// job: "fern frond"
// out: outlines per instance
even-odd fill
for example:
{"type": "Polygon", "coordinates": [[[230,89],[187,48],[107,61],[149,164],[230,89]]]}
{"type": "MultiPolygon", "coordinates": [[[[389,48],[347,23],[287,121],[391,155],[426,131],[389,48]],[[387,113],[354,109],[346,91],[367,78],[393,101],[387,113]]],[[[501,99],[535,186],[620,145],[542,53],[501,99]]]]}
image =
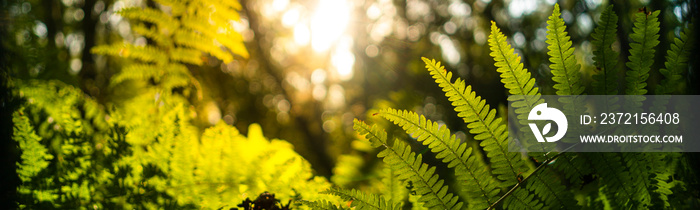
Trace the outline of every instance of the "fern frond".
{"type": "Polygon", "coordinates": [[[327,210],[345,210],[350,209],[341,206],[337,206],[328,201],[323,200],[321,201],[310,201],[302,200],[298,202],[312,209],[327,210]]]}
{"type": "MultiPolygon", "coordinates": [[[[207,53],[221,60],[225,63],[231,62],[234,58],[233,53],[247,59],[249,54],[243,43],[243,37],[233,29],[232,21],[241,20],[237,12],[242,8],[238,1],[226,1],[222,0],[210,1],[187,0],[183,1],[167,0],[156,0],[157,4],[169,7],[167,13],[164,8],[148,6],[143,8],[139,7],[126,8],[119,10],[117,14],[135,21],[133,31],[154,41],[145,46],[134,46],[130,44],[115,44],[107,46],[98,46],[92,49],[93,53],[110,55],[133,59],[149,64],[155,63],[157,67],[164,71],[162,66],[187,64],[202,65],[207,59],[202,53],[207,53]]],[[[135,79],[154,78],[154,75],[170,75],[171,77],[163,78],[159,88],[170,88],[191,85],[198,89],[199,84],[189,73],[183,74],[187,77],[180,77],[181,73],[161,74],[155,74],[151,71],[137,73],[124,71],[117,75],[117,80],[122,81],[128,79],[135,79]]],[[[170,70],[165,68],[166,72],[170,70]]]]}
{"type": "Polygon", "coordinates": [[[452,77],[452,73],[448,71],[438,62],[426,58],[422,58],[425,63],[428,70],[437,83],[448,98],[457,113],[467,124],[470,133],[475,135],[474,139],[482,141],[480,145],[483,147],[492,164],[493,172],[499,180],[503,181],[500,187],[506,187],[511,186],[518,182],[517,178],[520,173],[528,171],[519,153],[508,152],[508,132],[501,118],[496,118],[496,109],[490,109],[489,105],[471,89],[471,86],[466,86],[464,80],[458,78],[453,84],[451,81],[452,77]]]}
{"type": "MultiPolygon", "coordinates": [[[[512,102],[511,106],[515,109],[519,123],[526,125],[527,114],[535,105],[545,102],[540,97],[539,89],[535,87],[536,81],[531,77],[531,73],[526,69],[520,61],[521,57],[516,54],[510,44],[507,43],[507,38],[496,25],[492,20],[491,33],[488,40],[491,52],[490,56],[494,58],[495,64],[500,75],[501,81],[509,91],[508,101],[512,102]],[[535,97],[524,97],[524,95],[529,95],[535,97]]],[[[521,128],[527,129],[525,126],[521,128]]]]}
{"type": "Polygon", "coordinates": [[[29,182],[39,174],[39,172],[48,167],[50,160],[54,158],[41,143],[41,138],[34,131],[34,127],[30,124],[29,119],[24,113],[24,109],[22,108],[13,113],[12,121],[14,125],[13,132],[13,139],[18,142],[18,146],[23,150],[20,156],[21,162],[17,164],[17,174],[22,182],[29,182]]]}
{"type": "Polygon", "coordinates": [[[463,203],[458,201],[458,197],[448,192],[448,188],[435,172],[435,167],[430,167],[426,164],[422,162],[422,155],[416,155],[409,146],[400,141],[394,141],[392,145],[387,144],[386,132],[382,131],[376,125],[370,126],[356,119],[355,118],[353,127],[358,134],[365,137],[376,147],[385,147],[377,156],[383,159],[386,164],[397,170],[398,178],[403,181],[407,180],[412,181],[417,194],[421,195],[420,202],[424,203],[424,206],[431,209],[460,209],[463,203]]]}
{"type": "Polygon", "coordinates": [[[601,13],[599,22],[592,35],[592,44],[595,50],[593,51],[594,57],[593,56],[594,63],[599,72],[592,76],[593,80],[592,85],[594,93],[598,95],[614,95],[618,93],[617,86],[617,74],[618,70],[617,66],[619,54],[612,49],[612,45],[615,41],[617,30],[617,25],[618,17],[613,10],[613,5],[610,5],[601,13]]]}
{"type": "Polygon", "coordinates": [[[325,193],[339,196],[340,197],[345,200],[351,201],[351,206],[358,210],[373,209],[382,210],[389,209],[387,210],[396,209],[400,209],[400,206],[397,204],[393,204],[386,200],[383,196],[374,194],[366,194],[360,191],[354,189],[348,190],[331,188],[322,193],[325,193]]]}
{"type": "Polygon", "coordinates": [[[516,54],[510,44],[507,43],[507,38],[496,25],[496,23],[492,21],[491,32],[488,39],[491,51],[490,56],[494,58],[495,64],[497,68],[497,72],[501,73],[501,82],[509,89],[509,93],[513,95],[539,95],[538,89],[535,85],[535,79],[531,78],[531,74],[523,65],[520,61],[521,57],[516,54]]]}
{"type": "Polygon", "coordinates": [[[648,79],[650,70],[654,60],[655,51],[654,47],[659,44],[659,36],[660,24],[658,20],[659,11],[655,11],[649,14],[641,12],[635,14],[634,27],[633,29],[634,33],[630,35],[630,39],[633,41],[630,45],[630,51],[629,61],[625,64],[629,68],[626,74],[626,95],[643,95],[647,93],[646,87],[647,85],[646,80],[648,79]]]}
{"type": "Polygon", "coordinates": [[[682,75],[686,70],[688,64],[690,52],[694,42],[692,30],[691,31],[692,25],[680,32],[680,37],[676,37],[667,52],[665,66],[665,68],[660,69],[660,73],[665,77],[660,83],[656,90],[656,95],[660,95],[671,94],[676,90],[682,79],[682,75]]]}
{"type": "Polygon", "coordinates": [[[464,188],[468,193],[469,197],[468,202],[471,208],[484,209],[496,201],[496,196],[500,191],[497,187],[497,182],[488,172],[487,167],[483,161],[472,153],[472,148],[459,141],[455,135],[451,135],[450,130],[445,126],[441,126],[436,122],[427,119],[422,115],[404,110],[401,111],[389,108],[390,109],[381,110],[379,114],[386,119],[403,128],[407,133],[428,146],[437,158],[448,164],[448,168],[455,168],[455,175],[464,188]]]}
{"type": "Polygon", "coordinates": [[[547,22],[547,38],[546,43],[549,44],[548,49],[548,54],[550,57],[550,68],[553,75],[553,81],[557,82],[554,86],[557,95],[579,95],[584,92],[584,87],[581,83],[580,78],[580,65],[576,63],[576,60],[573,54],[574,50],[566,29],[565,23],[561,16],[559,5],[555,4],[554,9],[552,14],[547,22]]]}
{"type": "MultiPolygon", "coordinates": [[[[527,133],[529,129],[527,125],[529,122],[527,114],[534,106],[545,102],[540,97],[539,89],[535,86],[536,82],[534,78],[531,78],[531,74],[523,65],[520,61],[521,57],[517,55],[511,45],[507,43],[507,38],[496,25],[492,20],[491,29],[491,33],[488,39],[491,51],[490,56],[494,58],[496,69],[500,73],[501,81],[509,91],[510,94],[507,100],[511,102],[510,105],[514,108],[516,119],[520,125],[520,133],[527,133]]],[[[541,144],[534,145],[521,145],[524,147],[537,146],[539,151],[550,151],[552,146],[541,144]]]]}

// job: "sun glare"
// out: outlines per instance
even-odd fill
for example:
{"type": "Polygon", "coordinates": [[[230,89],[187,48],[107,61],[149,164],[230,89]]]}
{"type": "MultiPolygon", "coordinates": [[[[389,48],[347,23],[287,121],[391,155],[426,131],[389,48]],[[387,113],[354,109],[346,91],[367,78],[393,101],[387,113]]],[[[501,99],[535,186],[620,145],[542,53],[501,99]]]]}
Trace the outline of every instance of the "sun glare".
{"type": "Polygon", "coordinates": [[[344,34],[350,19],[350,6],[346,0],[320,0],[311,19],[311,44],[313,49],[317,52],[322,52],[328,50],[332,45],[338,41],[340,37],[344,34]]]}
{"type": "Polygon", "coordinates": [[[330,68],[322,67],[331,70],[335,70],[331,77],[343,81],[350,80],[353,76],[353,68],[355,61],[355,57],[353,53],[353,37],[346,33],[351,19],[352,3],[347,0],[319,0],[313,10],[306,10],[305,7],[295,3],[289,4],[287,0],[275,0],[272,7],[276,9],[280,9],[287,8],[286,11],[281,11],[281,19],[282,25],[286,28],[293,28],[293,39],[297,46],[309,46],[319,55],[330,55],[330,68]],[[304,14],[308,11],[310,14],[304,14]]]}

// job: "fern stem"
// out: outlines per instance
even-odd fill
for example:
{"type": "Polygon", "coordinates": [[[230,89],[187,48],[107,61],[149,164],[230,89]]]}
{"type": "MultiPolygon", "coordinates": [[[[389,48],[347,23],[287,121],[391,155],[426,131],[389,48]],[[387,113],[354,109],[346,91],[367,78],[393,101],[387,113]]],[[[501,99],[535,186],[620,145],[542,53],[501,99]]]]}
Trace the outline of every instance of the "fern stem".
{"type": "Polygon", "coordinates": [[[567,148],[543,162],[529,175],[515,185],[507,192],[502,196],[493,204],[487,209],[490,210],[494,208],[497,204],[501,202],[507,197],[511,195],[511,194],[531,177],[555,160],[560,156],[564,154],[568,151],[574,147],[578,145],[579,144],[575,144],[567,148]]]}

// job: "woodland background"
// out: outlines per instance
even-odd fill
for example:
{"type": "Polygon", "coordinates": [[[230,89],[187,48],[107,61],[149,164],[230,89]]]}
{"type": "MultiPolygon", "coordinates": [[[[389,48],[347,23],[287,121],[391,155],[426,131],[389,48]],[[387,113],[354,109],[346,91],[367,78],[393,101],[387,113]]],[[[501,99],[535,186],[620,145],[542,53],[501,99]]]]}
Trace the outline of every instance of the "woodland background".
{"type": "MultiPolygon", "coordinates": [[[[377,109],[390,107],[414,111],[455,130],[458,138],[465,140],[473,138],[464,132],[466,126],[442,97],[443,93],[431,80],[420,57],[441,59],[446,67],[462,78],[494,107],[505,106],[507,92],[494,69],[487,43],[491,19],[496,22],[533,74],[539,87],[551,87],[554,83],[548,70],[546,50],[546,21],[556,0],[454,0],[450,1],[420,0],[397,1],[392,0],[338,1],[292,0],[242,0],[239,20],[233,27],[243,38],[249,57],[235,56],[231,62],[225,63],[213,56],[202,55],[202,66],[186,66],[200,85],[201,96],[186,98],[196,114],[191,123],[202,131],[222,121],[247,135],[250,124],[259,123],[266,138],[281,138],[294,145],[294,150],[309,161],[316,174],[327,178],[339,186],[361,188],[377,178],[372,166],[380,161],[363,145],[354,141],[358,138],[352,127],[354,117],[372,122],[371,116],[377,109]],[[339,164],[364,164],[359,174],[343,171],[339,164]]],[[[0,55],[3,83],[8,77],[20,79],[56,80],[78,88],[105,107],[117,106],[128,97],[116,89],[135,89],[130,82],[111,87],[110,80],[125,64],[123,60],[108,56],[89,53],[93,47],[117,42],[148,43],[153,41],[133,33],[129,20],[114,14],[116,10],[128,6],[153,6],[157,2],[148,0],[113,1],[109,0],[1,0],[0,29],[2,48],[0,55]]],[[[687,22],[698,16],[698,1],[616,1],[589,0],[585,1],[559,1],[585,80],[594,72],[590,35],[602,10],[612,3],[619,18],[618,35],[620,57],[626,58],[632,17],[642,7],[660,11],[661,31],[653,69],[660,69],[670,42],[687,22]]],[[[12,205],[19,180],[14,172],[19,153],[16,143],[12,140],[12,112],[20,103],[3,84],[0,135],[2,147],[2,175],[2,203],[12,205]]],[[[698,73],[692,71],[687,74],[685,94],[699,94],[698,73]]],[[[653,70],[649,80],[650,87],[658,83],[661,74],[653,70]]],[[[700,66],[696,48],[690,66],[700,66]]],[[[390,132],[397,136],[405,135],[398,129],[390,132]]],[[[552,89],[545,89],[544,94],[554,94],[552,89]]],[[[426,162],[440,162],[426,157],[426,162]]]]}

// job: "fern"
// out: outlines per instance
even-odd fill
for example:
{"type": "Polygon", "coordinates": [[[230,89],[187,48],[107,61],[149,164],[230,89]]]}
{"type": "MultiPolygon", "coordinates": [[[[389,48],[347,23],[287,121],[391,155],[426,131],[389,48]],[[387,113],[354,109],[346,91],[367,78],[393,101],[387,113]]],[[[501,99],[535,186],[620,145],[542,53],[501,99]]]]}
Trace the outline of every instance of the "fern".
{"type": "Polygon", "coordinates": [[[580,65],[576,63],[576,60],[573,54],[574,53],[574,49],[568,35],[564,21],[561,17],[560,9],[558,4],[555,4],[554,9],[552,14],[547,22],[547,34],[548,54],[550,57],[550,68],[553,75],[553,79],[557,84],[554,85],[557,95],[579,95],[584,92],[584,87],[580,81],[580,65]]]}
{"type": "Polygon", "coordinates": [[[242,36],[232,29],[231,21],[241,20],[236,10],[241,10],[241,5],[236,1],[196,1],[192,0],[184,1],[157,0],[159,4],[169,7],[170,11],[166,12],[158,8],[147,7],[143,8],[138,7],[124,8],[116,13],[135,22],[133,31],[153,41],[145,46],[135,46],[129,43],[98,46],[92,49],[92,53],[117,56],[137,61],[136,63],[125,67],[121,72],[116,75],[113,84],[132,79],[146,81],[153,79],[158,87],[165,90],[192,85],[198,89],[198,84],[184,64],[202,65],[208,60],[203,54],[209,54],[227,63],[233,61],[234,54],[245,58],[249,55],[244,45],[242,36]]]}
{"type": "Polygon", "coordinates": [[[665,68],[660,69],[660,73],[666,78],[661,81],[656,90],[656,94],[659,95],[670,94],[676,91],[683,78],[682,75],[686,70],[687,65],[688,65],[690,50],[694,43],[694,37],[692,33],[691,25],[680,32],[680,37],[675,37],[672,44],[671,44],[666,57],[665,68]]]}
{"type": "Polygon", "coordinates": [[[592,35],[591,35],[594,48],[593,55],[594,63],[599,72],[598,74],[594,74],[592,84],[594,93],[600,95],[614,95],[618,93],[617,86],[617,74],[618,70],[617,66],[619,54],[613,50],[611,45],[614,43],[617,31],[617,25],[618,17],[613,11],[613,6],[610,5],[601,13],[599,22],[592,35]]]}
{"type": "Polygon", "coordinates": [[[450,134],[450,130],[445,126],[441,126],[436,122],[432,122],[421,115],[411,112],[405,110],[401,111],[389,108],[385,110],[380,111],[379,115],[400,126],[409,134],[429,147],[436,157],[447,163],[449,168],[455,168],[455,175],[469,195],[468,202],[471,208],[483,209],[495,202],[496,196],[500,190],[496,188],[497,182],[487,171],[483,160],[472,154],[472,148],[468,148],[466,143],[460,143],[456,136],[450,134]]]}
{"type": "Polygon", "coordinates": [[[630,51],[629,61],[625,64],[629,68],[626,74],[626,95],[643,95],[647,93],[646,87],[647,85],[646,80],[648,79],[650,70],[654,60],[655,51],[654,47],[659,44],[659,25],[658,16],[661,11],[649,12],[651,13],[641,12],[635,14],[634,27],[634,33],[630,35],[630,39],[633,41],[630,45],[630,51]]]}
{"type": "Polygon", "coordinates": [[[517,178],[519,174],[526,171],[524,163],[518,153],[512,153],[508,151],[508,132],[501,118],[496,118],[496,110],[489,108],[485,101],[472,90],[471,86],[465,86],[464,80],[458,78],[454,83],[450,82],[452,77],[452,73],[445,70],[443,66],[438,62],[426,58],[422,58],[425,63],[428,70],[437,83],[451,102],[458,114],[467,124],[470,133],[475,135],[474,139],[482,141],[480,144],[486,152],[492,164],[493,172],[499,180],[503,181],[500,187],[506,187],[511,186],[517,183],[517,178]]]}
{"type": "Polygon", "coordinates": [[[354,207],[358,210],[375,209],[379,210],[388,209],[401,209],[401,207],[397,204],[390,203],[390,201],[385,199],[383,196],[371,194],[368,195],[354,189],[350,190],[346,190],[338,189],[331,188],[324,192],[326,193],[339,196],[343,199],[351,201],[350,207],[354,207]]]}
{"type": "Polygon", "coordinates": [[[519,123],[525,125],[528,123],[526,113],[536,105],[545,102],[540,98],[540,94],[538,88],[534,86],[536,82],[534,78],[531,78],[531,74],[523,65],[520,61],[521,57],[516,54],[511,46],[506,41],[507,37],[501,33],[500,29],[496,25],[492,20],[491,25],[491,33],[488,40],[491,52],[490,56],[494,58],[495,64],[500,75],[501,81],[509,91],[508,101],[512,101],[511,105],[515,110],[519,123]],[[534,97],[523,97],[527,95],[534,97]]]}
{"type": "Polygon", "coordinates": [[[426,164],[422,162],[422,155],[417,155],[411,151],[411,147],[400,141],[395,141],[391,145],[387,140],[386,133],[380,130],[376,125],[370,126],[355,119],[354,124],[354,128],[358,134],[367,137],[374,147],[384,147],[385,149],[378,154],[378,157],[383,158],[385,163],[396,170],[399,179],[412,181],[415,187],[417,194],[421,195],[420,201],[428,208],[433,209],[457,209],[461,208],[462,204],[457,197],[448,192],[448,187],[443,185],[444,181],[440,179],[438,175],[434,174],[436,167],[430,167],[426,164]]]}
{"type": "MultiPolygon", "coordinates": [[[[508,90],[510,94],[507,99],[514,110],[517,122],[525,126],[520,126],[520,133],[526,133],[530,132],[527,125],[529,122],[527,114],[533,107],[544,102],[538,88],[534,86],[536,82],[534,78],[531,78],[531,74],[523,65],[520,61],[522,59],[515,52],[513,48],[507,42],[507,38],[496,25],[492,20],[491,29],[491,33],[488,39],[491,51],[490,56],[494,58],[496,69],[500,73],[501,81],[508,90]]],[[[541,144],[533,145],[522,145],[522,147],[538,146],[538,150],[545,151],[550,151],[552,146],[541,144]]]]}
{"type": "Polygon", "coordinates": [[[30,187],[29,183],[34,182],[38,182],[45,186],[49,184],[47,180],[42,180],[39,176],[40,172],[48,167],[53,157],[41,143],[41,137],[37,136],[34,131],[34,127],[30,124],[29,119],[24,113],[24,109],[19,109],[13,113],[13,117],[12,119],[14,126],[13,133],[13,139],[18,142],[19,149],[22,147],[21,162],[17,164],[17,174],[23,184],[17,189],[19,194],[29,195],[34,197],[38,202],[51,201],[55,200],[59,197],[55,194],[57,190],[43,190],[30,187]]]}

